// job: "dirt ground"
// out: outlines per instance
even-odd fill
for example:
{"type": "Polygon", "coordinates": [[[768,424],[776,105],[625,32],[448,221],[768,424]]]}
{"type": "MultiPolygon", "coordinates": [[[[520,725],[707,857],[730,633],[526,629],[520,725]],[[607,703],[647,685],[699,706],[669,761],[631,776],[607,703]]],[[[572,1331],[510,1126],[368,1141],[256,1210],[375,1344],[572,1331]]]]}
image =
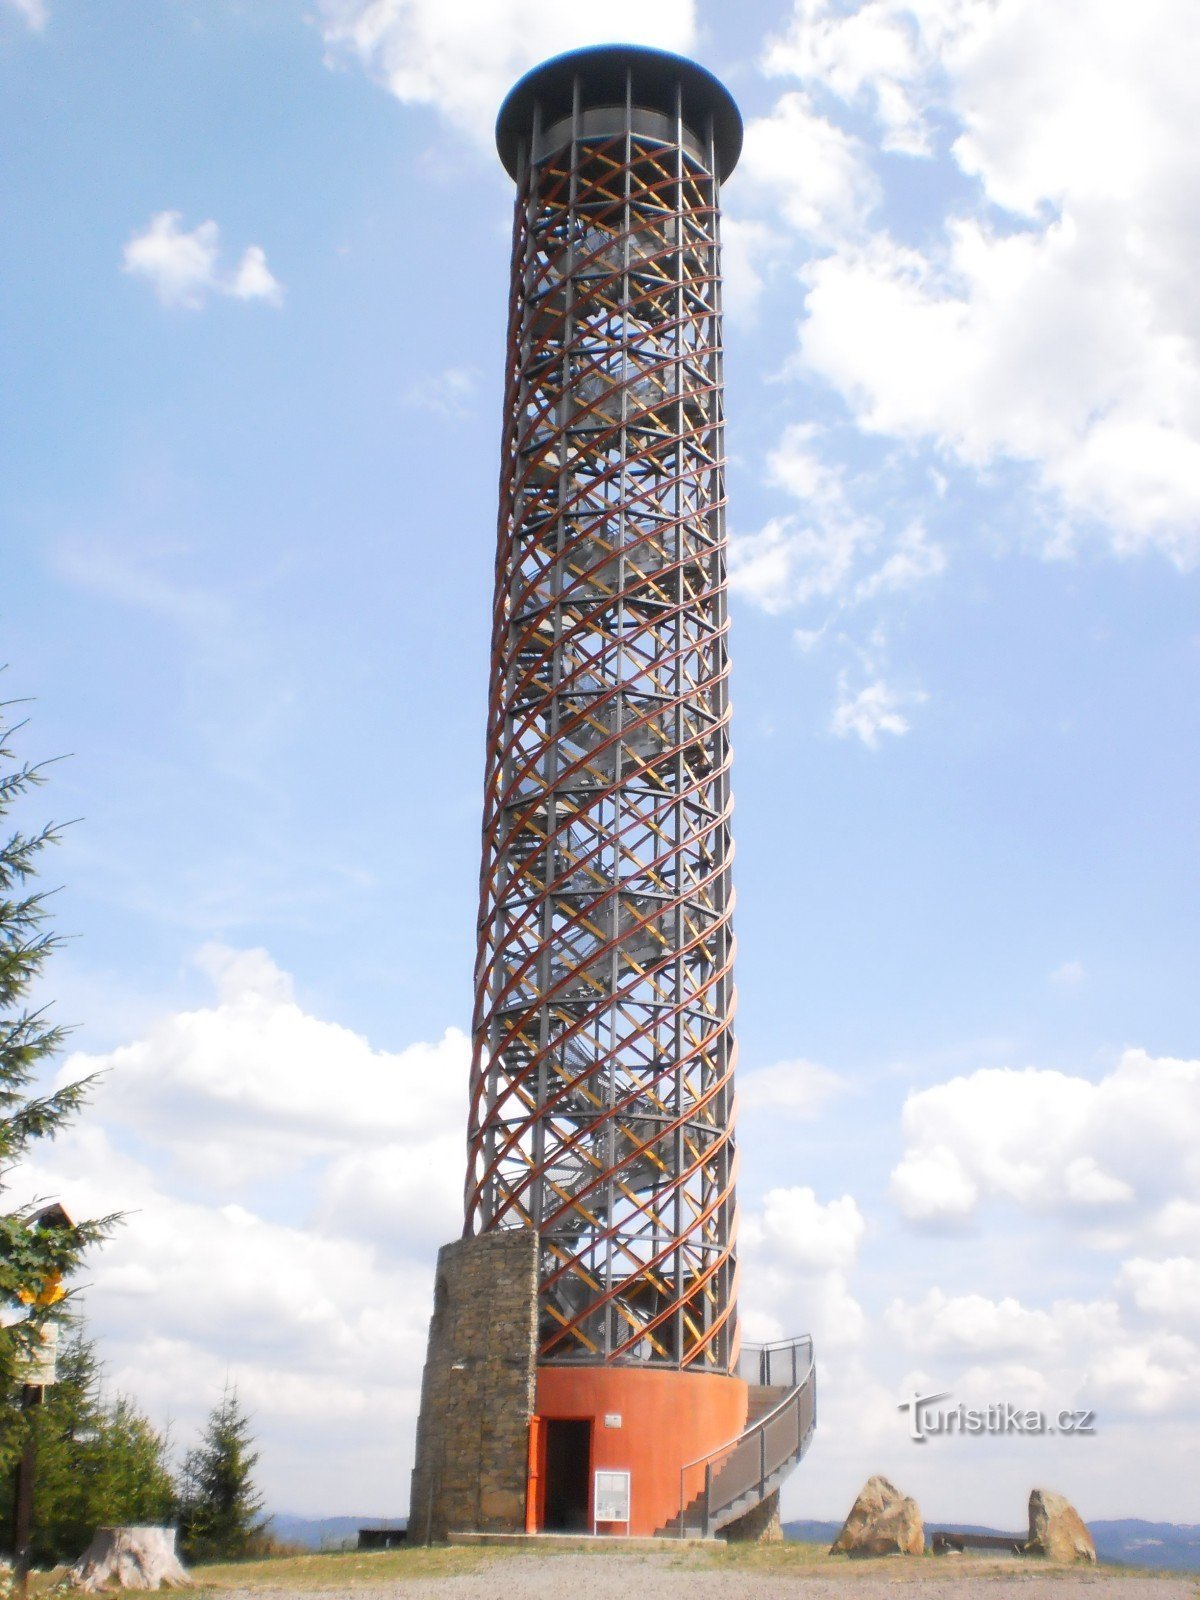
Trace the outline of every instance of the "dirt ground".
{"type": "Polygon", "coordinates": [[[521,1554],[493,1550],[447,1551],[443,1562],[433,1552],[398,1555],[376,1562],[355,1561],[339,1574],[336,1560],[296,1572],[294,1583],[281,1571],[258,1570],[244,1587],[238,1585],[238,1568],[195,1574],[203,1586],[219,1590],[220,1600],[287,1600],[294,1596],[342,1594],[355,1600],[836,1600],[994,1600],[1011,1593],[1023,1600],[1200,1600],[1200,1576],[1135,1572],[1111,1567],[1051,1568],[1021,1560],[950,1556],[848,1562],[800,1545],[754,1551],[664,1554],[604,1553],[521,1554]]]}

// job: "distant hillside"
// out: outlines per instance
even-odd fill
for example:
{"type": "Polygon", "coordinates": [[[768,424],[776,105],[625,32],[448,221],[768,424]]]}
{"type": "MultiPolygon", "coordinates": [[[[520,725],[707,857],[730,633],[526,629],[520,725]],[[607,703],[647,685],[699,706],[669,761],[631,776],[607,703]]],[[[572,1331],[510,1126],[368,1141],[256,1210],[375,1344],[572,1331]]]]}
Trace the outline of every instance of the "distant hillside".
{"type": "Polygon", "coordinates": [[[1200,1526],[1150,1522],[1137,1519],[1119,1519],[1090,1524],[1099,1558],[1119,1564],[1146,1566],[1181,1571],[1200,1572],[1200,1526]]]}
{"type": "Polygon", "coordinates": [[[286,1513],[278,1513],[269,1517],[268,1531],[281,1542],[298,1545],[314,1550],[336,1548],[356,1544],[358,1528],[404,1527],[406,1518],[389,1519],[349,1516],[328,1517],[320,1519],[306,1518],[286,1513]]]}
{"type": "MultiPolygon", "coordinates": [[[[1143,1566],[1175,1571],[1200,1572],[1200,1527],[1151,1522],[1137,1519],[1118,1519],[1089,1523],[1099,1559],[1112,1564],[1143,1566]]],[[[783,1524],[784,1537],[802,1542],[830,1545],[840,1530],[841,1522],[799,1520],[783,1524]]],[[[979,1525],[954,1524],[936,1521],[929,1525],[949,1531],[987,1534],[1012,1533],[1013,1529],[1000,1530],[979,1525]]]]}

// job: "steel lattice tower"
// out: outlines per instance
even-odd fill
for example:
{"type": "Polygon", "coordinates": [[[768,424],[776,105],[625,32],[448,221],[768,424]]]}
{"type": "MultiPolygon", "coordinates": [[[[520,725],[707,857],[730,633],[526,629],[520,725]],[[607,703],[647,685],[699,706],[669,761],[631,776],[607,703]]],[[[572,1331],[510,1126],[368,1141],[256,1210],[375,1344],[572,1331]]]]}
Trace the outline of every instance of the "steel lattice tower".
{"type": "Polygon", "coordinates": [[[518,86],[500,114],[500,151],[517,183],[488,733],[466,1231],[535,1226],[541,1235],[539,1358],[542,1362],[641,1362],[728,1372],[735,1355],[732,864],[718,190],[740,146],[740,118],[724,90],[698,66],[651,52],[607,50],[567,57],[518,86]]]}
{"type": "Polygon", "coordinates": [[[740,1352],[736,1319],[732,869],[719,197],[741,149],[741,119],[726,89],[697,64],[660,52],[617,46],[576,52],[538,67],[507,96],[496,128],[499,151],[516,187],[489,703],[464,1235],[440,1251],[411,1495],[410,1536],[431,1541],[456,1528],[652,1532],[768,1526],[782,1478],[803,1454],[815,1420],[810,1341],[740,1352]]]}

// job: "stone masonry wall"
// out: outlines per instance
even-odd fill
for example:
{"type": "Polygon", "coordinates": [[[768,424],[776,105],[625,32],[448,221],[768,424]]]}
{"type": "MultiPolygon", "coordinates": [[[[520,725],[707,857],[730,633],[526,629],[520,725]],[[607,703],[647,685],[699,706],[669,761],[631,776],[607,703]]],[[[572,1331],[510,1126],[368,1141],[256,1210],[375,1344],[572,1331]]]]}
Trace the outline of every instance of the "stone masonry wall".
{"type": "Polygon", "coordinates": [[[449,1243],[439,1251],[435,1282],[435,1299],[423,1379],[408,1527],[410,1540],[420,1543],[443,1540],[449,1531],[519,1532],[524,1529],[529,1421],[535,1405],[538,1241],[534,1229],[493,1232],[449,1243]]]}
{"type": "Polygon", "coordinates": [[[722,1529],[722,1536],[729,1542],[773,1543],[784,1539],[780,1516],[780,1491],[775,1490],[756,1506],[722,1529]]]}

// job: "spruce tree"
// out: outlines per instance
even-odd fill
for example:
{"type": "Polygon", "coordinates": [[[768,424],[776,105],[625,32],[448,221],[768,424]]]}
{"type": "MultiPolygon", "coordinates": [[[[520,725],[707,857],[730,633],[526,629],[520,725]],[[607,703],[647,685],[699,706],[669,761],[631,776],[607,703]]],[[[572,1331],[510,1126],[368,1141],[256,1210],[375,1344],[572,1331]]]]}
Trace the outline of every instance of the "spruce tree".
{"type": "MultiPolygon", "coordinates": [[[[60,939],[48,931],[47,892],[32,887],[43,851],[60,840],[61,828],[54,824],[8,832],[7,817],[45,781],[47,763],[33,764],[15,757],[12,738],[24,725],[10,721],[12,702],[0,703],[0,1191],[12,1169],[39,1140],[51,1138],[82,1106],[89,1086],[86,1079],[49,1093],[40,1092],[39,1078],[63,1042],[64,1028],[50,1021],[46,1008],[30,1006],[30,994],[60,939]]],[[[46,1322],[60,1319],[67,1280],[78,1267],[85,1249],[108,1234],[116,1217],[76,1222],[59,1209],[50,1215],[35,1204],[0,1212],[0,1302],[5,1312],[5,1325],[0,1328],[0,1393],[7,1393],[20,1381],[22,1363],[40,1339],[46,1322]]],[[[4,1428],[0,1446],[0,1469],[7,1465],[18,1446],[18,1430],[4,1428]]]]}
{"type": "MultiPolygon", "coordinates": [[[[174,1488],[167,1458],[167,1442],[124,1395],[106,1401],[103,1391],[103,1368],[93,1341],[77,1321],[59,1355],[57,1381],[30,1419],[37,1438],[37,1469],[34,1506],[32,1556],[36,1564],[73,1561],[82,1553],[97,1526],[171,1522],[174,1510],[174,1488]]],[[[11,1505],[7,1496],[0,1498],[0,1542],[11,1544],[11,1505]]],[[[17,1426],[17,1413],[10,1411],[4,1419],[9,1427],[17,1426]]]]}
{"type": "Polygon", "coordinates": [[[241,1559],[257,1553],[265,1541],[265,1522],[261,1515],[262,1501],[251,1476],[259,1458],[254,1448],[249,1419],[240,1404],[236,1388],[227,1388],[208,1418],[201,1443],[188,1453],[183,1468],[179,1511],[181,1551],[185,1559],[194,1562],[241,1559]]]}

